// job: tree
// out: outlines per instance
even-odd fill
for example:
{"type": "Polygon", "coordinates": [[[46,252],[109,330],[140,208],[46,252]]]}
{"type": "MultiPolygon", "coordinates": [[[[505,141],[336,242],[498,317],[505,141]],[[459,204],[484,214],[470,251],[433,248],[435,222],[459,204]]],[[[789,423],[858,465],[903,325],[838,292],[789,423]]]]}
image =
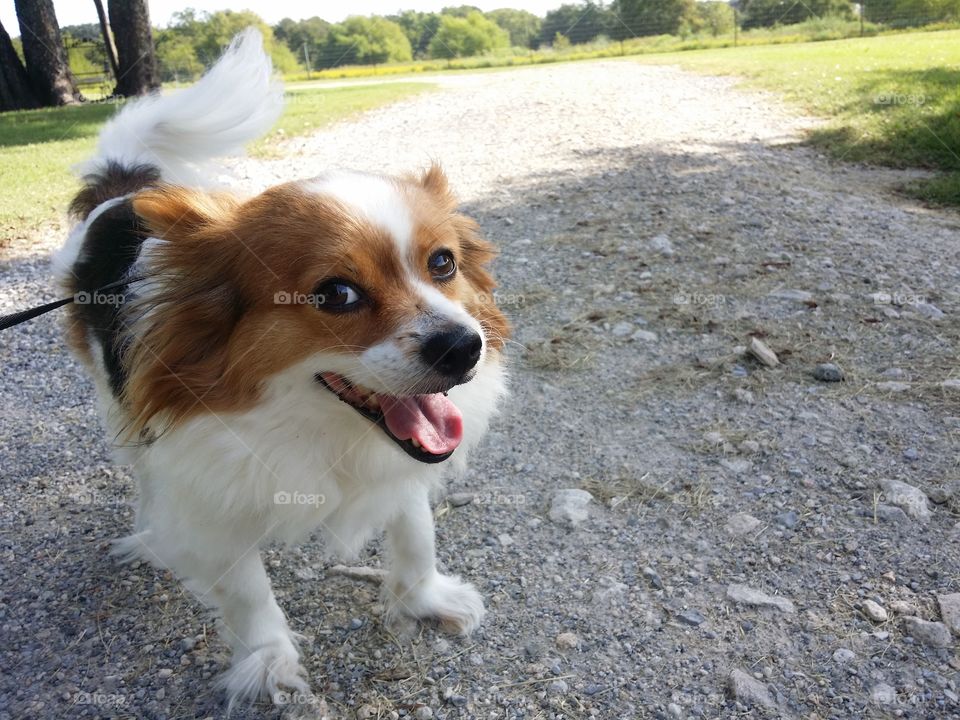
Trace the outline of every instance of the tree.
{"type": "Polygon", "coordinates": [[[547,13],[542,23],[540,33],[540,44],[550,45],[558,34],[562,35],[575,45],[592,41],[601,35],[608,35],[615,20],[610,11],[592,2],[587,2],[578,5],[572,4],[562,5],[558,8],[547,13]]]}
{"type": "Polygon", "coordinates": [[[387,19],[397,24],[402,28],[410,43],[414,57],[419,58],[426,57],[429,51],[429,44],[439,27],[442,16],[438,13],[407,10],[397,15],[387,16],[387,19]]]}
{"type": "Polygon", "coordinates": [[[117,55],[119,74],[114,92],[116,95],[128,97],[145,94],[157,90],[160,85],[155,52],[146,0],[108,0],[108,8],[110,23],[114,33],[117,55]]]}
{"type": "Polygon", "coordinates": [[[440,25],[429,46],[430,56],[434,58],[470,57],[499,48],[508,47],[510,41],[508,32],[478,11],[472,11],[465,17],[444,14],[441,18],[440,25]]]}
{"type": "Polygon", "coordinates": [[[509,33],[511,47],[535,48],[539,42],[542,20],[531,12],[504,8],[487,12],[487,17],[509,33]]]}
{"type": "Polygon", "coordinates": [[[960,19],[960,1],[956,0],[867,0],[864,5],[865,18],[870,21],[898,27],[918,26],[938,21],[947,21],[960,19]]]}
{"type": "Polygon", "coordinates": [[[41,106],[58,106],[80,102],[82,98],[68,64],[66,53],[51,0],[15,0],[27,73],[33,92],[41,106]]]}
{"type": "Polygon", "coordinates": [[[696,13],[692,25],[695,31],[707,30],[714,37],[733,32],[735,20],[735,11],[729,3],[718,0],[707,0],[698,2],[695,9],[696,13]]]}
{"type": "Polygon", "coordinates": [[[169,29],[163,29],[156,32],[156,52],[161,80],[179,82],[193,80],[203,72],[205,66],[199,61],[194,47],[190,39],[169,29]]]}
{"type": "Polygon", "coordinates": [[[412,50],[409,40],[401,27],[395,23],[379,16],[367,17],[353,16],[332,27],[325,44],[322,60],[324,67],[332,67],[350,64],[378,64],[388,62],[400,62],[412,60],[412,50]]]}
{"type": "Polygon", "coordinates": [[[111,70],[115,79],[119,78],[120,73],[116,50],[112,34],[103,5],[102,0],[94,0],[97,13],[100,30],[106,53],[111,70]]]}
{"type": "Polygon", "coordinates": [[[307,63],[303,53],[305,46],[310,61],[311,67],[317,64],[315,59],[319,57],[330,30],[331,24],[317,16],[307,19],[295,21],[289,18],[282,19],[273,29],[273,34],[277,40],[284,43],[298,60],[307,63]]]}
{"type": "Polygon", "coordinates": [[[681,27],[695,17],[695,0],[614,0],[611,10],[618,20],[612,27],[611,37],[620,40],[642,36],[670,34],[677,34],[681,27]]]}
{"type": "Polygon", "coordinates": [[[28,74],[19,57],[5,28],[0,22],[0,112],[14,110],[35,108],[39,107],[39,103],[30,85],[28,74]]]}

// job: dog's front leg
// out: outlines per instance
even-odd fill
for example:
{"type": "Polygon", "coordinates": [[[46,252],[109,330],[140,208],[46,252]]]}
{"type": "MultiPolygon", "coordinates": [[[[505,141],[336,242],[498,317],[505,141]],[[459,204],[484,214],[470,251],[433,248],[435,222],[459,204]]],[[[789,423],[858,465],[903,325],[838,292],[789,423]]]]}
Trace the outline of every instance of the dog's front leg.
{"type": "Polygon", "coordinates": [[[388,619],[401,615],[423,620],[432,619],[437,621],[448,631],[466,635],[473,631],[482,621],[484,610],[482,598],[472,584],[461,581],[459,577],[440,574],[436,567],[435,541],[433,516],[426,489],[419,489],[407,497],[401,512],[387,527],[387,549],[390,568],[384,587],[388,619]]]}

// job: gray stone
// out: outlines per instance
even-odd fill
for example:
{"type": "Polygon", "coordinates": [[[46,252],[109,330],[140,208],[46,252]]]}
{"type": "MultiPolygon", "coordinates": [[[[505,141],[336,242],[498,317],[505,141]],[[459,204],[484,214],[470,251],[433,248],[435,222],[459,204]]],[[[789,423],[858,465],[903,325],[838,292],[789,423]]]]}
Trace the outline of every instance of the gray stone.
{"type": "Polygon", "coordinates": [[[780,363],[776,353],[772,350],[762,341],[756,337],[752,337],[750,342],[749,349],[750,354],[757,358],[758,361],[765,366],[771,368],[778,366],[780,363]]]}
{"type": "Polygon", "coordinates": [[[774,608],[786,613],[795,613],[795,607],[793,602],[786,598],[778,596],[772,596],[743,584],[732,584],[727,587],[726,598],[735,603],[758,607],[774,608]]]}
{"type": "Polygon", "coordinates": [[[839,648],[833,653],[832,658],[835,663],[840,664],[846,664],[854,660],[856,656],[854,652],[847,648],[839,648]]]}
{"type": "Polygon", "coordinates": [[[778,299],[804,303],[812,302],[814,297],[810,292],[798,289],[792,289],[788,288],[775,291],[769,294],[769,297],[778,299]]]}
{"type": "Polygon", "coordinates": [[[941,319],[944,315],[943,311],[933,304],[924,302],[919,302],[912,306],[914,310],[924,317],[936,320],[941,319]]]}
{"type": "Polygon", "coordinates": [[[670,239],[665,234],[660,234],[650,239],[649,243],[652,249],[653,249],[665,256],[672,256],[674,253],[674,248],[670,239]]]}
{"type": "Polygon", "coordinates": [[[727,685],[730,695],[736,700],[748,706],[758,706],[769,709],[776,708],[776,703],[773,697],[765,685],[751,675],[739,669],[735,669],[729,674],[727,685]]]}
{"type": "Polygon", "coordinates": [[[674,718],[681,718],[683,713],[682,707],[675,703],[669,703],[667,706],[667,711],[670,716],[674,718]]]}
{"type": "Polygon", "coordinates": [[[867,618],[873,622],[879,623],[886,622],[888,618],[888,613],[883,607],[873,600],[867,598],[861,605],[861,611],[867,618]]]}
{"type": "Polygon", "coordinates": [[[910,389],[910,384],[906,382],[894,381],[886,381],[884,382],[878,382],[876,385],[877,389],[884,391],[895,393],[904,392],[910,389]]]}
{"type": "Polygon", "coordinates": [[[446,499],[449,504],[454,507],[461,507],[470,504],[475,498],[477,494],[470,492],[461,492],[459,493],[453,493],[447,496],[446,499]]]}
{"type": "Polygon", "coordinates": [[[888,502],[900,508],[911,518],[915,520],[925,522],[930,519],[931,513],[928,507],[926,494],[920,489],[900,481],[887,479],[880,481],[880,485],[888,502]]]}
{"type": "Polygon", "coordinates": [[[844,380],[844,374],[840,367],[832,363],[823,363],[816,365],[813,371],[813,377],[818,380],[824,382],[839,382],[844,380]]]}
{"type": "Polygon", "coordinates": [[[611,332],[615,337],[624,337],[631,334],[634,329],[634,325],[629,322],[622,321],[617,323],[612,327],[611,332]]]}
{"type": "Polygon", "coordinates": [[[952,593],[948,594],[941,594],[937,596],[941,617],[945,625],[956,635],[960,635],[960,593],[952,593]]]}
{"type": "Polygon", "coordinates": [[[431,720],[434,716],[433,710],[428,706],[419,706],[414,712],[414,718],[417,720],[431,720]]]}
{"type": "Polygon", "coordinates": [[[579,648],[581,643],[579,636],[571,632],[565,632],[557,635],[555,642],[557,647],[563,650],[567,650],[579,648]]]}
{"type": "Polygon", "coordinates": [[[631,339],[635,341],[646,342],[655,342],[658,338],[657,333],[646,330],[640,329],[636,331],[631,335],[631,339]]]}
{"type": "Polygon", "coordinates": [[[762,525],[760,520],[746,513],[735,513],[729,517],[725,526],[727,532],[732,535],[737,536],[741,536],[753,532],[762,525]]]}
{"type": "Polygon", "coordinates": [[[573,488],[559,489],[552,494],[548,514],[549,519],[556,524],[572,528],[578,526],[589,517],[588,507],[593,500],[593,495],[584,490],[573,488]]]}
{"type": "Polygon", "coordinates": [[[948,627],[940,622],[927,621],[917,617],[905,617],[904,622],[907,633],[916,640],[931,647],[944,648],[949,647],[952,643],[951,633],[948,627]]]}
{"type": "Polygon", "coordinates": [[[792,529],[795,528],[799,521],[799,517],[796,511],[792,510],[775,515],[775,520],[776,524],[788,529],[792,529]]]}
{"type": "Polygon", "coordinates": [[[677,618],[681,623],[693,626],[698,626],[707,620],[698,610],[690,609],[678,613],[677,618]]]}
{"type": "Polygon", "coordinates": [[[870,693],[870,698],[871,702],[881,705],[889,705],[894,703],[896,699],[896,689],[885,683],[878,683],[871,688],[870,693]]]}

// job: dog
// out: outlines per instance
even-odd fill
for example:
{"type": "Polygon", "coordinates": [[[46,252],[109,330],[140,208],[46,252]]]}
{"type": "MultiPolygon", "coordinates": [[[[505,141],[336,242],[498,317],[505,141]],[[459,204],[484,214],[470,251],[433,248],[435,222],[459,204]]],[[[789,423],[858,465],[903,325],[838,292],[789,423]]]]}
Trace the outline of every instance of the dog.
{"type": "Polygon", "coordinates": [[[116,542],[115,553],[168,569],[221,616],[232,651],[231,665],[218,681],[231,705],[309,689],[299,641],[273,594],[258,551],[263,542],[292,542],[319,530],[332,551],[350,557],[380,530],[386,530],[385,616],[438,621],[448,630],[467,635],[481,623],[485,607],[474,585],[437,570],[431,496],[451,473],[461,472],[506,390],[502,349],[510,327],[494,301],[489,264],[495,253],[473,220],[461,214],[439,166],[398,178],[340,170],[286,183],[247,198],[214,187],[210,163],[269,131],[283,108],[283,94],[255,29],[239,34],[216,65],[194,86],[174,94],[130,101],[105,127],[70,212],[77,221],[55,263],[59,282],[74,299],[67,319],[66,340],[93,377],[107,429],[120,461],[131,465],[139,486],[133,534],[116,542]]]}

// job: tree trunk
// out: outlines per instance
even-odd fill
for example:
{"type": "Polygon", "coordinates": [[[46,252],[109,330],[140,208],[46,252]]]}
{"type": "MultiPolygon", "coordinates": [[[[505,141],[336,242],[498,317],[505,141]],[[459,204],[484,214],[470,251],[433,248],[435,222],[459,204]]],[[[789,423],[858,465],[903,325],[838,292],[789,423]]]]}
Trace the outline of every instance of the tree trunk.
{"type": "Polygon", "coordinates": [[[119,72],[115,93],[124,96],[132,96],[144,94],[156,90],[160,86],[146,0],[108,0],[108,8],[110,21],[114,34],[118,54],[119,72]]]}
{"type": "Polygon", "coordinates": [[[112,34],[108,23],[102,0],[94,0],[98,16],[99,23],[105,47],[105,50],[114,79],[118,79],[120,75],[115,47],[112,34]]]}
{"type": "Polygon", "coordinates": [[[42,106],[58,106],[80,102],[82,98],[68,64],[66,51],[63,44],[53,6],[52,0],[14,0],[20,27],[27,74],[34,92],[42,106]]]}
{"type": "Polygon", "coordinates": [[[30,85],[27,73],[13,46],[10,37],[0,22],[0,112],[12,110],[27,109],[39,107],[39,103],[30,85]]]}

